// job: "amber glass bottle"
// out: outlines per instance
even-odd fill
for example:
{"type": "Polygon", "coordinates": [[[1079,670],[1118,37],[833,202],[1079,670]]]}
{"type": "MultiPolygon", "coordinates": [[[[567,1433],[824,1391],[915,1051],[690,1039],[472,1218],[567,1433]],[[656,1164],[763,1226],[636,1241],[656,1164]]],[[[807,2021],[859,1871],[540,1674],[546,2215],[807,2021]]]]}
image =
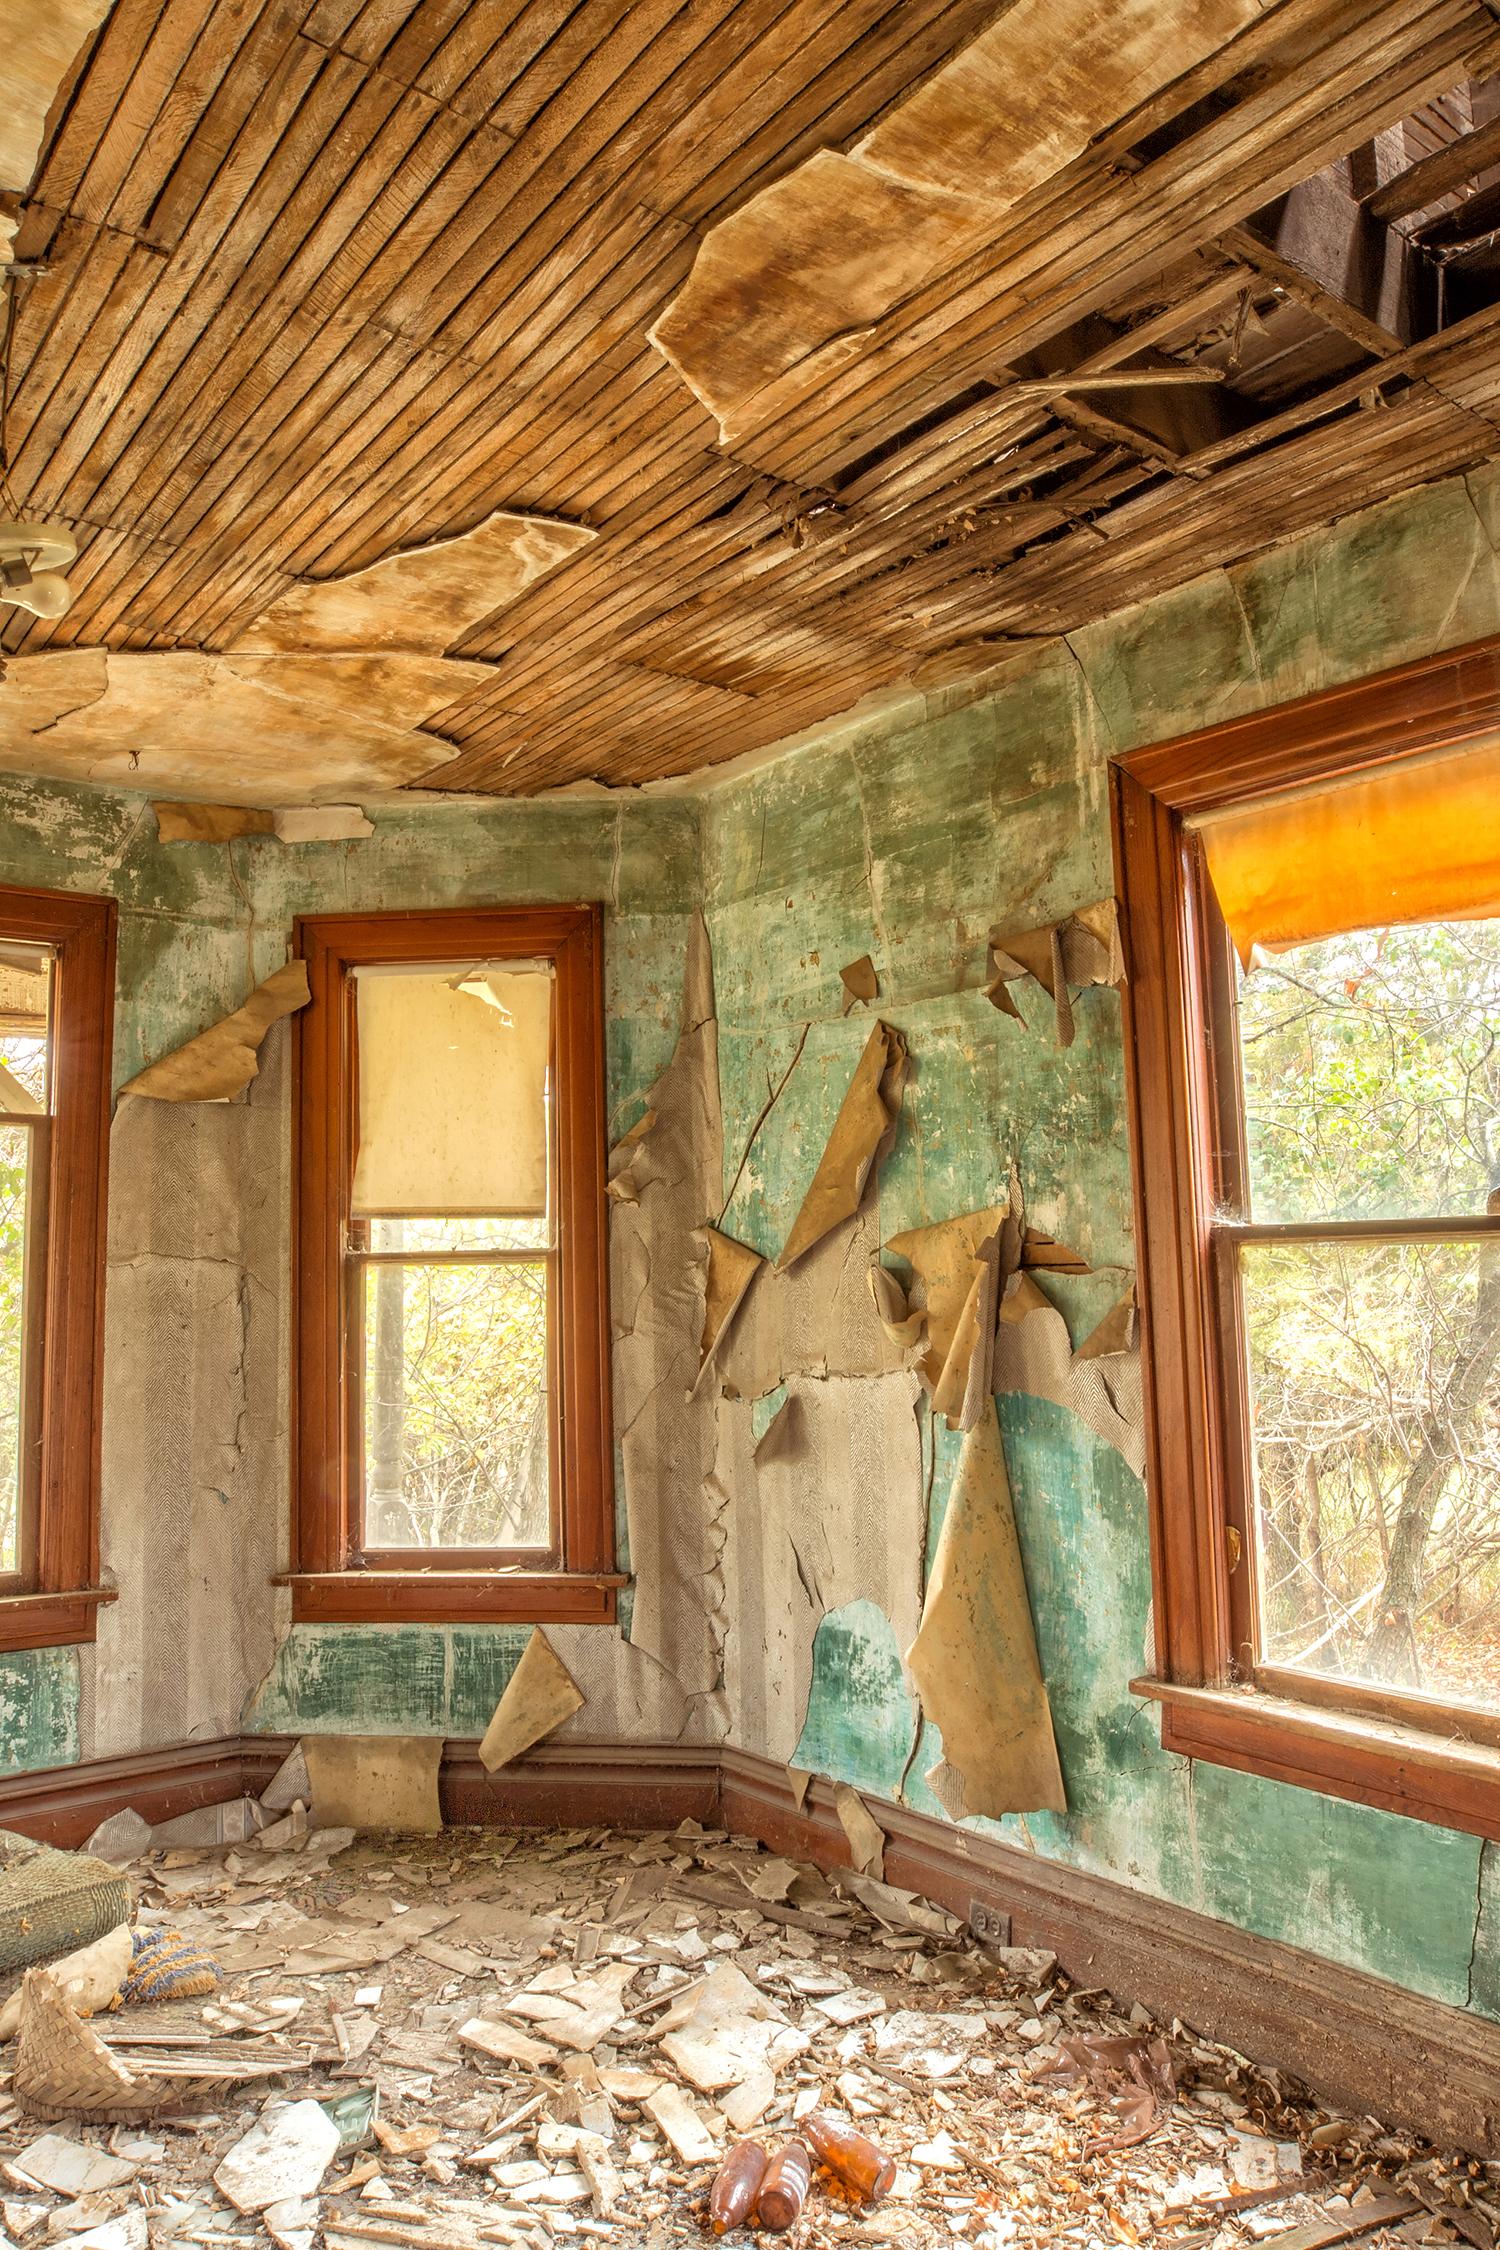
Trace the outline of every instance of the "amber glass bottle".
{"type": "Polygon", "coordinates": [[[762,2226],[769,2231],[784,2231],[791,2227],[800,2213],[811,2182],[812,2160],[809,2150],[798,2140],[787,2143],[772,2159],[761,2184],[756,2204],[756,2214],[762,2226]]]}
{"type": "Polygon", "coordinates": [[[875,2204],[889,2192],[897,2177],[897,2165],[871,2141],[848,2125],[815,2111],[802,2120],[801,2132],[819,2161],[865,2201],[875,2204]]]}
{"type": "Polygon", "coordinates": [[[711,2232],[719,2237],[745,2222],[753,2208],[770,2160],[767,2150],[755,2140],[743,2140],[732,2149],[716,2176],[711,2193],[709,2209],[711,2232]]]}

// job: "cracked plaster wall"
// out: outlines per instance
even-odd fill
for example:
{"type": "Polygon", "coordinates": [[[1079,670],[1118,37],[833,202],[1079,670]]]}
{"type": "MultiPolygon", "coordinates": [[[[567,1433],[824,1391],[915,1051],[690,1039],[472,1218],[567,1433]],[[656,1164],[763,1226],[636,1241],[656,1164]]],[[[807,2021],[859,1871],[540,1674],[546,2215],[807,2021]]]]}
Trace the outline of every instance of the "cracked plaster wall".
{"type": "MultiPolygon", "coordinates": [[[[1107,989],[1083,993],[1071,1050],[1000,1016],[979,997],[986,928],[1042,922],[1108,889],[1107,754],[1500,630],[1500,472],[1435,485],[1035,650],[988,680],[852,717],[776,761],[689,799],[389,807],[361,845],[160,848],[142,798],[46,783],[0,781],[0,880],[114,892],[122,908],[117,1079],[211,1020],[279,962],[296,911],[599,896],[606,899],[611,1135],[627,1130],[675,1049],[690,910],[702,899],[713,945],[726,1190],[755,1117],[808,1027],[798,1067],[757,1139],[722,1223],[760,1250],[780,1247],[869,1027],[841,1014],[840,965],[869,950],[882,976],[881,1010],[909,1036],[915,1072],[875,1212],[834,1247],[833,1301],[852,1308],[869,1240],[996,1200],[1014,1155],[1033,1221],[1092,1256],[1099,1276],[1058,1286],[1076,1338],[1106,1309],[1132,1256],[1118,1003],[1107,989]]],[[[155,1603],[200,1650],[171,1704],[171,1731],[219,1732],[248,1695],[253,1725],[477,1733],[525,1643],[518,1630],[282,1628],[260,1571],[284,1538],[283,1033],[253,1098],[201,1126],[118,1129],[106,1376],[105,1560],[123,1584],[96,1651],[26,1651],[0,1661],[0,1758],[14,1770],[162,1737],[146,1624],[155,1603]],[[177,1132],[254,1188],[227,1233],[119,1190],[122,1138],[132,1189],[144,1140],[177,1132]],[[237,1635],[213,1651],[206,1635],[226,1572],[246,1608],[237,1635]],[[185,1525],[192,1584],[173,1586],[174,1545],[185,1525]],[[184,1412],[169,1392],[190,1373],[202,1411],[184,1412]],[[186,1337],[209,1338],[217,1391],[186,1337]],[[271,1225],[253,1208],[275,1174],[271,1225]]],[[[1129,1469],[1063,1406],[1009,1394],[999,1408],[1071,1811],[999,1824],[1022,1845],[1500,2016],[1500,1874],[1476,1839],[1161,1754],[1152,1717],[1125,1692],[1144,1655],[1149,1589],[1143,1489],[1129,1469]]],[[[648,1741],[720,1732],[888,1796],[937,1812],[920,1779],[940,1748],[916,1729],[894,1624],[901,1570],[931,1560],[958,1446],[921,1411],[897,1472],[902,1530],[923,1548],[892,1576],[799,1539],[797,1658],[779,1700],[766,1689],[767,1622],[778,1584],[756,1557],[760,1478],[750,1453],[790,1389],[816,1424],[827,1376],[891,1407],[893,1376],[870,1373],[843,1314],[824,1369],[809,1367],[805,1305],[786,1321],[784,1359],[716,1411],[718,1461],[700,1504],[725,1552],[705,1595],[724,1654],[724,1689],[694,1696],[611,1634],[555,1635],[591,1696],[573,1731],[648,1741]]]]}
{"type": "MultiPolygon", "coordinates": [[[[102,1571],[120,1597],[101,1611],[97,1646],[0,1657],[0,1769],[16,1770],[239,1731],[374,1727],[472,1736],[482,1732],[526,1637],[513,1631],[287,1627],[287,1597],[269,1582],[286,1557],[290,1033],[272,1030],[247,1098],[218,1106],[122,1101],[112,1127],[101,1522],[102,1571]]],[[[112,894],[120,904],[115,1084],[223,1014],[284,960],[294,916],[307,912],[600,899],[606,902],[607,1075],[611,1134],[627,1129],[673,1049],[697,865],[697,814],[691,806],[399,804],[375,809],[376,834],[357,843],[289,848],[257,838],[226,846],[160,845],[146,799],[68,784],[0,779],[0,881],[112,894]]],[[[662,1666],[612,1632],[564,1627],[552,1636],[590,1698],[569,1731],[593,1739],[671,1740],[717,1730],[713,1698],[690,1698],[662,1666]]]]}
{"type": "MultiPolygon", "coordinates": [[[[1039,924],[1112,888],[1105,765],[1110,754],[1500,631],[1500,472],[1432,486],[1017,657],[1000,675],[845,721],[784,757],[710,791],[705,800],[704,895],[715,950],[726,1174],[732,1177],[752,1122],[807,1031],[800,1062],[754,1143],[723,1228],[769,1254],[784,1238],[870,1025],[864,1010],[843,1017],[839,967],[869,951],[881,978],[878,1012],[906,1033],[914,1066],[900,1131],[879,1179],[876,1239],[1002,1199],[1009,1160],[1019,1162],[1030,1220],[1091,1257],[1099,1277],[1051,1285],[1078,1342],[1117,1294],[1133,1254],[1118,998],[1103,988],[1079,996],[1075,1046],[1059,1052],[1033,995],[1034,1030],[1010,1021],[981,998],[986,929],[1039,924]]],[[[1455,2002],[1500,2016],[1500,1880],[1495,1850],[1474,1838],[1161,1752],[1155,1717],[1125,1687],[1145,1662],[1150,1591],[1144,1492],[1139,1479],[1064,1406],[1010,1393],[999,1404],[1043,1666],[1049,1687],[1071,1811],[976,1824],[1019,1844],[1455,2002]]],[[[798,1735],[751,1700],[731,1696],[732,1736],[867,1791],[939,1813],[921,1778],[940,1752],[930,1729],[918,1743],[898,1634],[875,1585],[844,1582],[817,1628],[798,1735]]],[[[777,1646],[750,1554],[765,1510],[747,1444],[720,1447],[729,1507],[731,1689],[777,1646]]],[[[957,1441],[932,1425],[920,1410],[928,1561],[957,1462],[957,1441]]],[[[725,1424],[764,1428],[781,1395],[724,1404],[725,1424]]]]}

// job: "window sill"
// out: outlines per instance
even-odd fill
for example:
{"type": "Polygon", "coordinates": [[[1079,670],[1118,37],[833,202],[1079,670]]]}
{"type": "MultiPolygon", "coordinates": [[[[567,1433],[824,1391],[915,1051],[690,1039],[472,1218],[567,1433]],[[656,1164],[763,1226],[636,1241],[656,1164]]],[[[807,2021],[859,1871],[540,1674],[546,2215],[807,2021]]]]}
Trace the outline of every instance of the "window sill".
{"type": "Polygon", "coordinates": [[[115,1589],[94,1587],[65,1592],[30,1592],[0,1596],[0,1652],[95,1642],[98,1607],[118,1599],[115,1589]]]}
{"type": "Polygon", "coordinates": [[[1500,1841],[1500,1751],[1404,1724],[1370,1718],[1270,1695],[1255,1689],[1197,1688],[1149,1678],[1132,1680],[1129,1691],[1162,1705],[1161,1742],[1166,1750],[1500,1841]]]}
{"type": "Polygon", "coordinates": [[[621,1574],[506,1571],[487,1572],[441,1569],[428,1571],[353,1571],[330,1573],[285,1573],[272,1582],[291,1586],[293,1622],[334,1623],[489,1623],[493,1622],[607,1624],[615,1622],[617,1589],[629,1581],[621,1574]]]}

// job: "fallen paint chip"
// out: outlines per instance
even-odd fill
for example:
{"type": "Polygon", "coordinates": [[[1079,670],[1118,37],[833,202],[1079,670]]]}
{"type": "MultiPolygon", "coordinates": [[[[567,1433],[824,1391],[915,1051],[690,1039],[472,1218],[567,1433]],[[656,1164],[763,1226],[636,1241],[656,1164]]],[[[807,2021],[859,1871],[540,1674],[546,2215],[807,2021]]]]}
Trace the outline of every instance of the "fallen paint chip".
{"type": "Polygon", "coordinates": [[[685,2163],[693,2166],[717,2163],[720,2151],[699,2113],[677,2086],[664,2084],[641,2104],[685,2163]]]}
{"type": "MultiPolygon", "coordinates": [[[[19,2153],[15,2162],[31,2181],[60,2194],[75,2197],[125,2186],[135,2179],[140,2166],[61,2134],[49,2133],[28,2144],[19,2153]]],[[[56,1964],[54,1974],[66,1971],[67,1963],[56,1964]]]]}
{"type": "Polygon", "coordinates": [[[296,584],[275,600],[237,642],[233,653],[273,653],[396,651],[438,654],[453,646],[467,632],[598,536],[589,526],[501,510],[464,534],[396,552],[345,576],[296,584]]]}
{"type": "Polygon", "coordinates": [[[907,1658],[926,1715],[942,1734],[946,1766],[962,1776],[962,1814],[955,1817],[1067,1809],[1047,1695],[1040,1668],[997,1415],[994,1404],[966,1436],[931,1570],[920,1629],[907,1658]]]}
{"type": "Polygon", "coordinates": [[[553,1731],[585,1704],[585,1696],[539,1627],[534,1629],[526,1648],[499,1701],[478,1749],[480,1760],[488,1772],[497,1771],[553,1731]]]}
{"type": "Polygon", "coordinates": [[[260,984],[239,1009],[147,1068],[121,1088],[125,1095],[175,1102],[224,1101],[241,1091],[258,1073],[258,1050],[272,1025],[308,1003],[310,996],[306,963],[297,959],[260,984]]]}
{"type": "Polygon", "coordinates": [[[318,1828],[436,1834],[443,1826],[438,1799],[438,1774],[442,1751],[442,1738],[357,1735],[308,1735],[301,1740],[312,1788],[312,1814],[318,1828]]]}
{"type": "Polygon", "coordinates": [[[856,1215],[872,1172],[897,1127],[908,1069],[908,1049],[902,1033],[879,1020],[869,1036],[802,1204],[775,1266],[783,1273],[837,1225],[856,1215]]]}
{"type": "Polygon", "coordinates": [[[840,976],[845,995],[842,1012],[847,1016],[856,1005],[873,1003],[879,997],[879,979],[872,960],[868,954],[840,969],[840,976]]]}
{"type": "Polygon", "coordinates": [[[459,2044],[494,2061],[518,2065],[524,2069],[537,2070],[556,2063],[560,2060],[558,2049],[504,2023],[476,2017],[461,2025],[456,2034],[459,2044]]]}
{"type": "Polygon", "coordinates": [[[314,2195],[340,2146],[340,2129],[320,2102],[308,2099],[267,2109],[254,2127],[228,2151],[213,2174],[215,2186],[243,2215],[252,2216],[273,2205],[314,2195]]]}
{"type": "Polygon", "coordinates": [[[883,1881],[885,1834],[856,1790],[841,1780],[834,1787],[835,1808],[851,1850],[851,1862],[857,1874],[883,1881]]]}

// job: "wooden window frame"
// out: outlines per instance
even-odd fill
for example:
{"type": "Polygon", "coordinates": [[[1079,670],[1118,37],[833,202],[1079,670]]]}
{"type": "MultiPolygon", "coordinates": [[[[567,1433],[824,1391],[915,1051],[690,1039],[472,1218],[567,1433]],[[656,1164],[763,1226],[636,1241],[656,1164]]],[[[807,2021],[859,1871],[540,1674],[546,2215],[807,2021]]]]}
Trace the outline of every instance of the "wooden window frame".
{"type": "Polygon", "coordinates": [[[293,1620],[325,1622],[613,1622],[620,1576],[614,1568],[613,1454],[610,1417],[601,909],[595,905],[305,916],[295,923],[295,949],[307,963],[311,999],[297,1017],[294,1050],[293,1240],[294,1244],[293,1558],[290,1572],[293,1620]],[[551,1425],[560,1508],[557,1563],[498,1565],[482,1549],[397,1560],[390,1549],[365,1559],[357,1553],[350,1431],[356,1393],[346,1237],[356,1138],[353,968],[450,960],[550,959],[555,971],[556,1376],[551,1425]]]}
{"type": "MultiPolygon", "coordinates": [[[[1239,1141],[1224,1130],[1224,1075],[1234,1060],[1215,1027],[1232,1019],[1229,943],[1186,824],[1190,817],[1482,739],[1500,730],[1500,637],[1130,753],[1112,762],[1113,831],[1127,971],[1123,1005],[1141,1306],[1148,1505],[1154,1602],[1155,1672],[1130,1687],[1161,1705],[1161,1742],[1167,1750],[1500,1840],[1500,1719],[1456,1705],[1261,1664],[1244,1680],[1249,1574],[1234,1567],[1249,1551],[1246,1418],[1233,1304],[1214,1270],[1215,1196],[1239,1141]]],[[[1437,1232],[1465,1232],[1467,1222],[1443,1222],[1437,1232]]]]}
{"type": "Polygon", "coordinates": [[[27,1392],[23,1428],[23,1515],[17,1572],[0,1576],[0,1650],[93,1642],[99,1605],[116,1597],[99,1582],[99,1500],[108,1155],[117,910],[113,899],[0,886],[0,940],[50,947],[53,958],[49,1030],[51,1099],[49,1116],[29,1128],[43,1143],[39,1174],[41,1218],[27,1253],[27,1392]]]}

